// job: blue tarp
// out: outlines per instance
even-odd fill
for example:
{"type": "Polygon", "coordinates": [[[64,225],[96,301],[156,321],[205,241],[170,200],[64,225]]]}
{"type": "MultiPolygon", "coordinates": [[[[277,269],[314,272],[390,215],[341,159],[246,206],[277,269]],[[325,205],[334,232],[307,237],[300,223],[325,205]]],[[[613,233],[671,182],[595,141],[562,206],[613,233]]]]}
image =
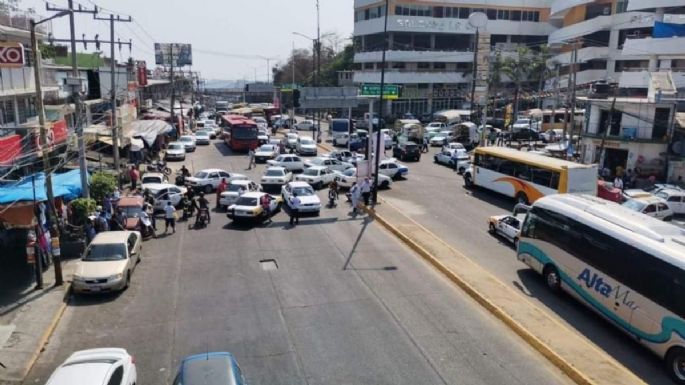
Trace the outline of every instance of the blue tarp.
{"type": "Polygon", "coordinates": [[[685,36],[685,24],[664,23],[664,22],[655,21],[653,29],[653,38],[663,38],[681,36],[685,36]]]}
{"type": "MultiPolygon", "coordinates": [[[[35,201],[46,201],[47,197],[45,187],[45,174],[41,172],[25,178],[18,182],[10,185],[0,185],[0,204],[7,204],[19,201],[34,201],[32,179],[35,178],[35,201]]],[[[53,193],[55,197],[61,197],[66,200],[71,200],[81,196],[81,183],[79,170],[73,170],[68,172],[60,174],[52,174],[53,193]]]]}

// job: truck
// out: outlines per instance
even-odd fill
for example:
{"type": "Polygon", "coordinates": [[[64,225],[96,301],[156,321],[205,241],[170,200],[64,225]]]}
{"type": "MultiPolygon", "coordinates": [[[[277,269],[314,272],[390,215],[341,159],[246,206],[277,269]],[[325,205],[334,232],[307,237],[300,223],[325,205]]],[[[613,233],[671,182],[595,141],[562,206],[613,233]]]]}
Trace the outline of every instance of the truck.
{"type": "Polygon", "coordinates": [[[228,112],[229,110],[229,102],[227,101],[220,100],[215,102],[215,109],[217,113],[220,112],[228,112]]]}
{"type": "MultiPolygon", "coordinates": [[[[366,112],[364,115],[363,119],[358,119],[355,124],[355,127],[359,129],[364,129],[369,130],[370,126],[369,128],[370,113],[366,112]]],[[[379,125],[379,117],[377,113],[373,113],[373,128],[377,128],[379,125]]],[[[380,119],[380,126],[383,127],[385,126],[385,122],[384,119],[380,119]]]]}

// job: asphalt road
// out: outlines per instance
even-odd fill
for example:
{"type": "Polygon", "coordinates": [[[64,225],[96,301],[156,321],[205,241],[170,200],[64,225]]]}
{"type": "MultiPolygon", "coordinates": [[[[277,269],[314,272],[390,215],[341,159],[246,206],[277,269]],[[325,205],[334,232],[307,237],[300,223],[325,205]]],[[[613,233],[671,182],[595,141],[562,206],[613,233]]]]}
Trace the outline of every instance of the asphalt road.
{"type": "MultiPolygon", "coordinates": [[[[169,384],[182,357],[207,351],[233,351],[250,384],[540,384],[571,383],[558,370],[422,260],[369,219],[348,217],[348,208],[343,203],[336,209],[324,209],[320,217],[303,218],[300,225],[291,229],[284,213],[279,213],[270,226],[236,227],[221,213],[213,213],[209,228],[191,231],[183,221],[175,234],[145,242],[142,262],[134,273],[131,289],[116,296],[73,297],[53,337],[26,380],[25,384],[44,383],[53,369],[75,350],[109,346],[123,347],[136,356],[140,384],[169,384]],[[265,271],[260,261],[273,258],[278,268],[265,271]]],[[[231,155],[219,141],[201,148],[184,162],[196,171],[206,167],[219,167],[257,177],[265,166],[247,172],[245,155],[231,155]]],[[[410,185],[403,182],[391,194],[398,194],[410,185]]],[[[417,196],[426,196],[425,191],[416,191],[417,196]]]]}
{"type": "MultiPolygon", "coordinates": [[[[666,375],[661,361],[650,352],[634,342],[613,326],[571,298],[565,295],[558,296],[550,292],[543,283],[541,276],[516,259],[515,249],[503,238],[489,234],[487,224],[488,216],[511,213],[514,206],[513,199],[483,190],[471,190],[463,188],[463,178],[451,169],[433,162],[433,155],[441,149],[433,146],[428,153],[422,155],[420,162],[403,162],[410,170],[406,180],[394,183],[391,190],[380,192],[381,197],[398,208],[425,227],[498,277],[501,281],[522,292],[531,300],[563,323],[580,332],[649,384],[673,384],[666,375]]],[[[322,124],[324,132],[328,128],[322,124]]],[[[391,157],[391,151],[386,152],[391,157]]]]}

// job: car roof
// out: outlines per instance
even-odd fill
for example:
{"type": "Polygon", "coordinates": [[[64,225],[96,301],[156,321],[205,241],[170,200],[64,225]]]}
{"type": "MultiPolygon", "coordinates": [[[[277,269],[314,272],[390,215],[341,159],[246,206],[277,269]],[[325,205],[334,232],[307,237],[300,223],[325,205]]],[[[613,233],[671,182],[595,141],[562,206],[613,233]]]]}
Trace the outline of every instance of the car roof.
{"type": "Polygon", "coordinates": [[[184,144],[178,141],[172,141],[174,142],[170,142],[168,145],[168,146],[173,145],[178,145],[183,146],[184,144]]]}
{"type": "Polygon", "coordinates": [[[310,187],[309,183],[308,182],[300,181],[294,181],[287,183],[292,187],[310,187]]]}
{"type": "Polygon", "coordinates": [[[314,169],[318,170],[321,169],[325,169],[329,168],[327,166],[317,165],[313,165],[308,168],[310,169],[314,169]]]}
{"type": "Polygon", "coordinates": [[[195,355],[184,358],[181,364],[182,383],[186,384],[224,385],[236,384],[236,380],[241,382],[241,379],[237,379],[234,370],[234,359],[231,353],[225,352],[214,352],[195,355]]]}
{"type": "Polygon", "coordinates": [[[180,189],[180,186],[176,186],[175,184],[167,183],[152,183],[148,184],[145,184],[144,188],[152,191],[153,190],[157,191],[165,188],[174,187],[179,187],[180,189]]]}
{"type": "Polygon", "coordinates": [[[681,190],[682,189],[670,188],[665,188],[660,190],[656,193],[665,193],[669,195],[670,196],[674,195],[683,196],[685,195],[685,191],[681,190]]]}
{"type": "Polygon", "coordinates": [[[258,192],[254,191],[256,192],[248,192],[244,193],[241,197],[254,198],[260,198],[267,193],[262,192],[258,192]]]}
{"type": "Polygon", "coordinates": [[[208,173],[215,172],[228,172],[222,169],[214,168],[209,168],[207,169],[203,169],[198,172],[204,172],[208,173]]]}
{"type": "Polygon", "coordinates": [[[239,179],[237,180],[233,180],[228,184],[241,185],[247,185],[253,182],[249,181],[251,180],[245,179],[239,179]]]}
{"type": "Polygon", "coordinates": [[[98,233],[95,237],[91,242],[91,244],[103,244],[122,243],[126,243],[131,232],[129,231],[106,231],[98,233]]]}
{"type": "Polygon", "coordinates": [[[120,206],[134,206],[138,205],[142,206],[142,205],[144,201],[142,196],[126,196],[120,198],[117,205],[120,206]]]}
{"type": "Polygon", "coordinates": [[[648,196],[643,196],[632,198],[632,200],[636,200],[641,201],[645,203],[665,203],[665,200],[659,197],[652,195],[648,196]]]}
{"type": "Polygon", "coordinates": [[[280,166],[270,166],[266,168],[265,171],[271,169],[286,171],[286,169],[284,167],[280,166]]]}
{"type": "Polygon", "coordinates": [[[192,135],[181,135],[179,138],[179,139],[186,138],[192,138],[192,135]]]}

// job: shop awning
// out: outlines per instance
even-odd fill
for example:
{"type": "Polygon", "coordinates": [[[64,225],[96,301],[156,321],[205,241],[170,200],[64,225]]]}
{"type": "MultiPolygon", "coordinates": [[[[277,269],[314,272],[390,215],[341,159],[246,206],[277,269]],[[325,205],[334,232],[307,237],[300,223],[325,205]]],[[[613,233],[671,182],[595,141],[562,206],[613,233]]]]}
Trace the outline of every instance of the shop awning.
{"type": "Polygon", "coordinates": [[[173,132],[173,127],[167,122],[160,120],[139,120],[131,123],[130,130],[128,134],[130,138],[141,138],[150,146],[152,146],[159,135],[167,134],[173,132]]]}
{"type": "MultiPolygon", "coordinates": [[[[35,201],[45,201],[47,198],[45,187],[45,174],[41,172],[25,178],[15,183],[0,186],[0,205],[14,204],[24,201],[34,201],[34,191],[33,180],[35,177],[35,201]]],[[[60,174],[52,173],[53,195],[56,197],[61,197],[68,201],[77,198],[81,195],[81,182],[79,170],[73,170],[68,172],[60,174]]]]}

